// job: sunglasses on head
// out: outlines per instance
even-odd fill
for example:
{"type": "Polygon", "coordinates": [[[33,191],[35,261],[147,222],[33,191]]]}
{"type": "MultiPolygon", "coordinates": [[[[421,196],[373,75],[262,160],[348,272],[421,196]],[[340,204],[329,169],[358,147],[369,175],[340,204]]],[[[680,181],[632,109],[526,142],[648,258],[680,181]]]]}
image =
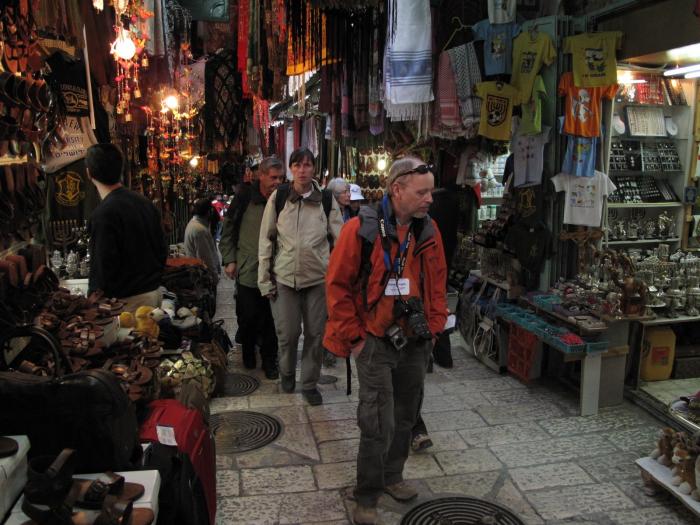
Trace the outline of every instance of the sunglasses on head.
{"type": "Polygon", "coordinates": [[[430,164],[423,164],[405,172],[400,173],[397,177],[401,177],[407,175],[415,173],[422,174],[426,174],[434,171],[434,165],[430,164]]]}

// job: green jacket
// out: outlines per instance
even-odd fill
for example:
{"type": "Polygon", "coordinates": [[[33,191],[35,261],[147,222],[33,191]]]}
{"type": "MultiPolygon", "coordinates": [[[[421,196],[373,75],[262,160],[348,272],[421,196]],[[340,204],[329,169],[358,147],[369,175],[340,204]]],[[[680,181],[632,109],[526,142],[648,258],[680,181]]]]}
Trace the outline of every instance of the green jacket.
{"type": "Polygon", "coordinates": [[[229,208],[224,220],[219,247],[222,257],[223,267],[234,261],[237,266],[237,280],[239,284],[252,288],[258,288],[258,255],[259,235],[264,211],[267,200],[260,192],[259,183],[255,182],[252,186],[243,186],[229,208]],[[237,208],[244,204],[248,202],[247,206],[241,217],[237,208]],[[237,242],[235,238],[235,228],[238,221],[240,225],[237,242]]]}

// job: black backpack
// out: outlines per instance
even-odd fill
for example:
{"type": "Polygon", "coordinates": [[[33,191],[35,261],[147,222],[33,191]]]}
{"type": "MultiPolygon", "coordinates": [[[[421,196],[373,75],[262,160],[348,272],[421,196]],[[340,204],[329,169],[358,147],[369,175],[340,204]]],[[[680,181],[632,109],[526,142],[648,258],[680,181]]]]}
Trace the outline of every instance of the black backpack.
{"type": "MultiPolygon", "coordinates": [[[[290,194],[290,183],[285,183],[278,186],[275,201],[275,206],[277,217],[280,214],[290,194]]],[[[328,219],[332,206],[333,195],[331,191],[326,189],[322,189],[322,205],[327,219],[328,219]]]]}

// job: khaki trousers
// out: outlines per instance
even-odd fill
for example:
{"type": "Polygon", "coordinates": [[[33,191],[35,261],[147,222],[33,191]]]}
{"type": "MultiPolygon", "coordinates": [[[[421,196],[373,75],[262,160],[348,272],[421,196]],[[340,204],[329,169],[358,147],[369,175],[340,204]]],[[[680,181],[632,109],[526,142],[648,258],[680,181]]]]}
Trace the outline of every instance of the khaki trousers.
{"type": "Polygon", "coordinates": [[[315,389],[320,375],[322,356],[322,340],[327,317],[324,283],[299,290],[277,283],[277,296],[270,301],[278,342],[279,373],[284,376],[294,376],[296,369],[298,342],[301,332],[302,322],[304,331],[304,340],[301,361],[301,377],[302,389],[307,390],[315,389]]]}

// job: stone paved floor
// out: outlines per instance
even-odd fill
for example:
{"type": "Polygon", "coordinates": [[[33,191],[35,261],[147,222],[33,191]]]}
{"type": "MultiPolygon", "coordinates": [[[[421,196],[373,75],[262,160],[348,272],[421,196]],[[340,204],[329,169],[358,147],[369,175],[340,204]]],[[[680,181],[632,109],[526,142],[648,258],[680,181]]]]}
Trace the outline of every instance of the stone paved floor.
{"type": "MultiPolygon", "coordinates": [[[[513,378],[495,374],[458,347],[453,349],[456,364],[450,371],[437,367],[427,378],[423,414],[435,446],[423,453],[410,455],[403,476],[420,491],[419,503],[445,494],[467,495],[489,499],[513,509],[527,524],[630,525],[669,525],[699,523],[674,498],[664,495],[646,497],[634,459],[650,452],[659,422],[629,402],[590,417],[577,417],[577,396],[557,386],[524,386],[513,378]]],[[[345,366],[341,362],[336,368],[322,370],[341,379],[335,384],[321,386],[325,404],[314,408],[305,404],[300,393],[280,393],[278,382],[266,380],[260,370],[255,372],[262,386],[250,396],[212,399],[211,413],[233,410],[251,410],[276,416],[284,425],[282,436],[269,446],[248,453],[217,456],[218,525],[251,524],[348,524],[353,505],[345,496],[353,484],[359,432],[356,425],[357,385],[355,378],[351,397],[345,395],[345,366]]],[[[223,318],[232,339],[236,329],[232,282],[224,277],[219,288],[218,317],[223,318]]],[[[400,505],[387,496],[380,499],[380,514],[383,524],[397,524],[413,504],[400,505]]],[[[242,370],[239,350],[231,355],[231,369],[242,370]]]]}

